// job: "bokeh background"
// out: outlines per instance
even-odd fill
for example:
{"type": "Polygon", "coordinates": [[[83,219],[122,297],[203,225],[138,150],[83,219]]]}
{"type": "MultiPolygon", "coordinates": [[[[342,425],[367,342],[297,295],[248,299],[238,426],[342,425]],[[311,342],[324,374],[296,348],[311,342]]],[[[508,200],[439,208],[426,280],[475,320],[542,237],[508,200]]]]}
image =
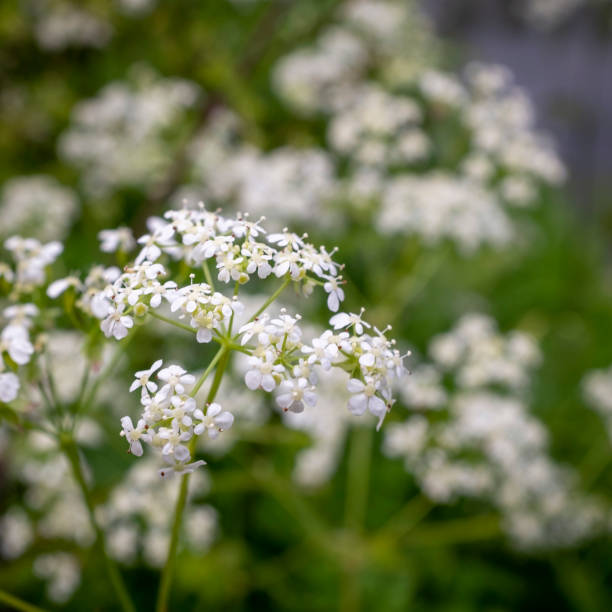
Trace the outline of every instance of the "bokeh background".
{"type": "MultiPolygon", "coordinates": [[[[610,282],[612,103],[612,8],[607,0],[345,0],[89,1],[17,0],[0,4],[0,238],[20,234],[66,243],[53,275],[86,274],[94,264],[125,264],[130,254],[100,252],[99,231],[122,226],[141,236],[150,217],[203,199],[208,207],[266,216],[270,225],[308,232],[312,242],[340,248],[336,258],[344,262],[348,311],[366,307],[369,318],[382,328],[389,322],[414,374],[397,392],[400,399],[381,430],[345,414],[342,388],[331,388],[313,415],[287,419],[263,396],[244,393],[240,363],[222,389],[223,402],[238,415],[228,443],[200,448],[209,465],[194,481],[171,606],[197,610],[612,610],[612,369],[612,295],[610,282]]],[[[55,446],[20,427],[4,404],[0,432],[0,588],[46,609],[114,609],[83,503],[55,446]]],[[[128,456],[119,434],[119,417],[139,410],[127,391],[134,370],[148,367],[154,353],[200,369],[208,355],[180,335],[154,327],[131,342],[118,362],[110,344],[95,355],[106,378],[77,429],[110,551],[118,561],[139,610],[153,607],[177,482],[159,483],[152,462],[128,456]]],[[[59,329],[49,329],[54,349],[49,365],[68,406],[88,363],[87,340],[62,318],[59,329]]],[[[304,309],[313,326],[327,322],[325,302],[316,298],[304,309]]]]}

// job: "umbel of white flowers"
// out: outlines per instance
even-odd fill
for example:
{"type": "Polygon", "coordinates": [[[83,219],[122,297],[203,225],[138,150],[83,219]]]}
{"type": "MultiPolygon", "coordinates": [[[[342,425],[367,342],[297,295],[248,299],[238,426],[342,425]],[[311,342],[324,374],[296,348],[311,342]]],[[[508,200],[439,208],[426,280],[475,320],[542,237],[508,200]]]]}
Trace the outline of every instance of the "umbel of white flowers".
{"type": "MultiPolygon", "coordinates": [[[[359,416],[367,412],[377,416],[379,428],[394,402],[391,391],[393,379],[404,375],[403,357],[385,333],[362,320],[363,311],[358,314],[337,313],[330,319],[330,328],[309,343],[302,340],[301,315],[283,310],[273,318],[264,310],[292,283],[308,297],[316,286],[322,286],[327,295],[327,305],[332,312],[337,312],[344,297],[340,267],[324,247],[317,248],[290,231],[268,234],[262,225],[264,218],[252,223],[245,214],[229,218],[202,209],[170,211],[150,224],[151,233],[137,239],[141,249],[133,263],[102,290],[96,283],[74,279],[58,281],[49,287],[54,297],[72,285],[83,294],[77,305],[100,320],[104,335],[120,340],[126,337],[134,324],[134,317],[154,317],[192,332],[197,343],[218,342],[228,352],[236,350],[247,355],[248,367],[244,380],[249,389],[275,393],[276,404],[284,411],[300,412],[317,403],[317,371],[338,368],[347,373],[348,409],[359,416]],[[275,281],[269,299],[249,317],[239,299],[239,289],[253,277],[275,281]],[[196,282],[196,272],[191,273],[188,284],[169,278],[178,263],[203,273],[207,282],[196,282]],[[211,270],[214,265],[220,284],[234,284],[231,298],[216,290],[211,270]],[[168,316],[159,313],[164,307],[168,316]]],[[[195,438],[206,433],[212,438],[231,427],[235,417],[217,403],[199,405],[195,397],[209,371],[198,380],[176,363],[163,367],[161,358],[147,370],[136,372],[130,391],[141,389],[142,412],[135,425],[130,416],[121,418],[122,431],[134,455],[143,455],[142,442],[159,451],[168,466],[160,470],[161,477],[190,472],[205,462],[191,462],[195,438]]],[[[113,242],[108,230],[103,239],[113,242]]]]}

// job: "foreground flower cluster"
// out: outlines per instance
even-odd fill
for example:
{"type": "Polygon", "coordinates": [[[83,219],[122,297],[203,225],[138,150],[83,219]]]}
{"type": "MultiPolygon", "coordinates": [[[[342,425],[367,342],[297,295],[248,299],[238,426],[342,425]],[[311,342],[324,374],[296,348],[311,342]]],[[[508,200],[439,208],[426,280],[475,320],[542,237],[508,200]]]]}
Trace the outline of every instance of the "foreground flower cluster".
{"type": "MultiPolygon", "coordinates": [[[[142,412],[135,424],[130,415],[121,418],[122,432],[135,456],[143,455],[143,442],[158,450],[167,465],[159,471],[162,477],[191,472],[205,462],[192,461],[196,438],[206,433],[213,439],[233,425],[234,415],[214,401],[213,393],[203,405],[195,396],[214,367],[219,371],[222,358],[234,350],[247,356],[248,368],[243,379],[248,389],[273,392],[279,409],[298,413],[317,404],[318,369],[325,373],[335,368],[348,374],[348,408],[354,415],[374,414],[380,426],[394,402],[391,391],[393,380],[404,375],[403,356],[381,330],[362,320],[362,315],[337,312],[344,297],[340,267],[324,247],[317,248],[290,231],[268,234],[263,226],[263,219],[253,223],[244,215],[228,218],[201,208],[196,210],[167,211],[165,218],[152,220],[150,233],[137,240],[142,249],[118,277],[100,269],[98,278],[115,279],[103,289],[95,288],[90,280],[82,284],[76,279],[62,279],[52,284],[47,292],[54,297],[73,287],[83,293],[77,303],[84,311],[101,319],[100,327],[108,338],[125,339],[137,320],[160,319],[194,334],[197,344],[216,342],[221,348],[199,379],[177,364],[164,365],[160,358],[148,369],[137,372],[130,391],[140,390],[142,412]],[[264,312],[290,283],[307,296],[318,286],[323,286],[329,310],[336,313],[330,320],[331,327],[310,341],[304,341],[300,315],[283,309],[275,317],[264,312]],[[250,317],[239,297],[240,287],[252,280],[259,282],[278,279],[276,289],[250,317]],[[215,289],[215,283],[233,284],[233,295],[228,296],[215,289]]],[[[110,230],[103,235],[106,246],[114,240],[110,230]]]]}

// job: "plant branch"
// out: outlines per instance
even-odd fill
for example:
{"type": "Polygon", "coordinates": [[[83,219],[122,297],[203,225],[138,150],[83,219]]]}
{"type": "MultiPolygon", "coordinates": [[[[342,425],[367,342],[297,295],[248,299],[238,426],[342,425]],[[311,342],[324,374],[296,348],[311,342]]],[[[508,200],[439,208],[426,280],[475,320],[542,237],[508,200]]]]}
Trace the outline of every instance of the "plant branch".
{"type": "Polygon", "coordinates": [[[136,612],[117,567],[114,562],[109,556],[106,549],[104,533],[99,525],[95,515],[95,508],[87,482],[83,471],[78,449],[71,434],[65,433],[60,436],[60,444],[63,451],[71,466],[74,478],[81,492],[88,511],[90,521],[96,535],[96,540],[103,557],[107,573],[120,605],[124,612],[136,612]]]}
{"type": "MultiPolygon", "coordinates": [[[[187,502],[188,488],[190,474],[184,474],[182,478],[175,508],[170,541],[166,563],[162,573],[156,608],[156,612],[167,612],[170,590],[176,562],[176,556],[184,510],[187,502]]],[[[229,357],[231,350],[228,346],[224,346],[217,353],[192,391],[192,396],[195,395],[212,369],[217,365],[214,378],[206,400],[207,404],[212,402],[216,396],[224,373],[229,361],[229,357]]],[[[197,437],[193,436],[189,444],[190,456],[194,456],[197,437]]]]}
{"type": "Polygon", "coordinates": [[[0,589],[0,602],[1,602],[14,609],[23,612],[45,612],[42,608],[28,603],[0,589]]]}

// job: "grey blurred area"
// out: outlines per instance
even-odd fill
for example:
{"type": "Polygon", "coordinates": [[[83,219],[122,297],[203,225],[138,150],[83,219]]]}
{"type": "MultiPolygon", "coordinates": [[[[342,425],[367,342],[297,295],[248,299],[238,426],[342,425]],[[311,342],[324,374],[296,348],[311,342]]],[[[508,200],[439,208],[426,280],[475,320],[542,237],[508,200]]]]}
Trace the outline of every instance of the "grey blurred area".
{"type": "Polygon", "coordinates": [[[424,9],[432,18],[439,33],[462,46],[465,58],[505,64],[513,70],[518,83],[528,91],[536,106],[540,125],[551,132],[570,171],[572,190],[581,207],[591,210],[600,205],[603,197],[611,207],[609,195],[612,187],[612,0],[587,0],[557,23],[545,27],[525,19],[525,5],[511,0],[423,0],[424,9]]]}

